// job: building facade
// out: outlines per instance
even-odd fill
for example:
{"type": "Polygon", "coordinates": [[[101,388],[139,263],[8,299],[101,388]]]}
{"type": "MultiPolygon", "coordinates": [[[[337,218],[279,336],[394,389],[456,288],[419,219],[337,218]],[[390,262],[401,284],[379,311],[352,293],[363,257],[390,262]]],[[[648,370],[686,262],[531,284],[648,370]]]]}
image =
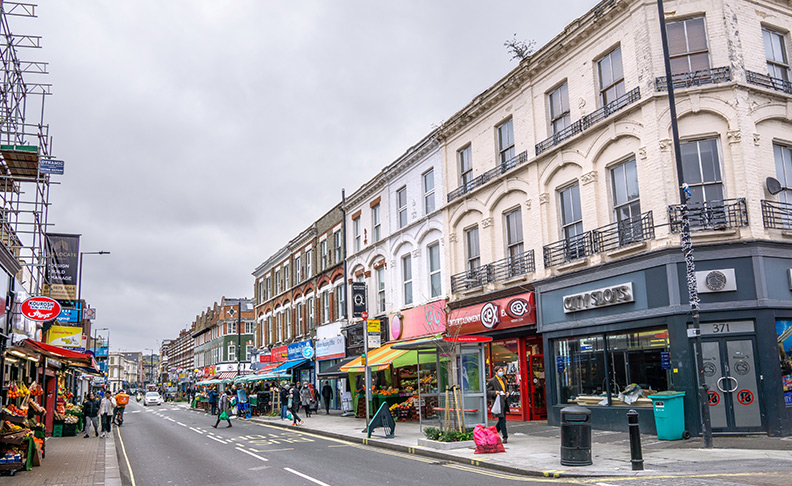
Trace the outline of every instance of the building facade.
{"type": "Polygon", "coordinates": [[[196,317],[191,335],[194,340],[193,363],[203,377],[207,378],[219,374],[223,378],[229,378],[241,372],[247,372],[250,368],[250,362],[254,346],[254,335],[255,325],[253,303],[253,299],[230,299],[222,296],[221,301],[208,308],[200,315],[196,317]],[[240,326],[238,335],[237,328],[238,322],[240,326]]]}
{"type": "Polygon", "coordinates": [[[115,394],[121,390],[129,391],[130,387],[135,386],[138,376],[138,362],[127,356],[128,353],[113,352],[109,354],[108,364],[109,362],[108,377],[108,390],[115,394]]]}

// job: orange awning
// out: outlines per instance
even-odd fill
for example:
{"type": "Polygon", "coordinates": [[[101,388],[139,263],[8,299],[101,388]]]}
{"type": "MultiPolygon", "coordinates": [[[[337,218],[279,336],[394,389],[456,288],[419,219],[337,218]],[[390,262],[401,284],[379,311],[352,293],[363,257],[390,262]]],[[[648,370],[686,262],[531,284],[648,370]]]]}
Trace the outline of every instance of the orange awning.
{"type": "MultiPolygon", "coordinates": [[[[387,369],[391,365],[392,361],[408,352],[403,350],[392,349],[393,342],[380,347],[369,351],[367,364],[372,371],[379,371],[387,369]]],[[[354,373],[365,372],[365,367],[363,363],[363,357],[361,356],[353,360],[339,369],[343,372],[350,372],[354,373]]]]}

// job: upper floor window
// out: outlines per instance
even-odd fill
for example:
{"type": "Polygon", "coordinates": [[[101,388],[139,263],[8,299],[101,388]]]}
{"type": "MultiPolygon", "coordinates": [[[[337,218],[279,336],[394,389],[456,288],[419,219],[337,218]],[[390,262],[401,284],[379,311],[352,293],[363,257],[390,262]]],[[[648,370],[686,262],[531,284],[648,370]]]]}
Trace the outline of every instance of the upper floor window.
{"type": "Polygon", "coordinates": [[[228,360],[231,361],[236,361],[236,348],[233,344],[229,344],[228,349],[228,360]]]}
{"type": "Polygon", "coordinates": [[[353,228],[354,248],[355,252],[360,251],[361,247],[361,234],[360,219],[359,217],[353,220],[353,228]]]}
{"type": "Polygon", "coordinates": [[[302,275],[302,261],[301,256],[296,256],[295,259],[295,275],[296,273],[295,282],[297,283],[301,282],[303,278],[302,275]]]}
{"type": "Polygon", "coordinates": [[[550,119],[551,131],[554,134],[559,132],[571,124],[568,91],[568,85],[566,82],[548,94],[548,102],[550,119]]]}
{"type": "Polygon", "coordinates": [[[620,47],[618,47],[613,50],[604,56],[597,62],[599,81],[600,95],[600,99],[603,106],[617,99],[625,93],[625,87],[622,62],[622,57],[620,47]]]}
{"type": "Polygon", "coordinates": [[[245,322],[245,333],[248,334],[253,334],[255,327],[255,323],[253,322],[245,322]]]}
{"type": "Polygon", "coordinates": [[[372,242],[376,242],[380,240],[381,236],[381,227],[380,206],[378,203],[371,208],[372,220],[372,242]]]}
{"type": "Polygon", "coordinates": [[[402,267],[403,295],[404,299],[404,305],[409,305],[413,303],[412,286],[412,274],[411,255],[407,254],[401,259],[402,267]]]}
{"type": "Polygon", "coordinates": [[[610,170],[611,178],[611,186],[615,221],[621,223],[628,222],[640,216],[640,206],[636,160],[633,158],[615,166],[610,170]]]}
{"type": "Polygon", "coordinates": [[[384,265],[376,269],[377,298],[377,312],[380,313],[385,312],[385,272],[384,265]]]}
{"type": "Polygon", "coordinates": [[[682,158],[683,174],[683,181],[688,184],[691,194],[691,203],[700,204],[711,201],[718,201],[723,200],[723,188],[719,158],[719,139],[713,138],[682,143],[680,150],[682,158]]]}
{"type": "Polygon", "coordinates": [[[304,303],[301,302],[296,305],[297,321],[297,327],[296,334],[300,335],[305,332],[304,325],[304,303]]]}
{"type": "Polygon", "coordinates": [[[284,313],[280,312],[277,315],[277,342],[282,342],[283,340],[283,314],[284,313]]]}
{"type": "Polygon", "coordinates": [[[264,281],[259,279],[258,284],[258,301],[259,303],[263,302],[265,298],[264,287],[264,281]]]}
{"type": "Polygon", "coordinates": [[[403,187],[397,191],[397,204],[398,220],[399,228],[404,228],[407,224],[407,202],[406,187],[403,187]]]}
{"type": "Polygon", "coordinates": [[[281,291],[281,274],[280,270],[275,271],[276,291],[276,295],[280,293],[281,291]]]}
{"type": "Polygon", "coordinates": [[[431,169],[423,174],[422,181],[423,181],[424,201],[424,213],[429,214],[435,210],[435,202],[434,191],[435,187],[434,180],[434,173],[433,169],[431,169]]]}
{"type": "Polygon", "coordinates": [[[290,269],[288,264],[287,264],[285,265],[284,265],[283,269],[285,284],[284,290],[286,290],[290,288],[290,269]]]}
{"type": "Polygon", "coordinates": [[[272,282],[270,277],[269,276],[265,279],[266,299],[269,300],[272,296],[272,282]]]}
{"type": "Polygon", "coordinates": [[[513,119],[507,121],[497,127],[499,158],[501,164],[504,164],[513,158],[515,153],[513,129],[513,119]]]}
{"type": "Polygon", "coordinates": [[[465,240],[467,263],[467,270],[476,270],[480,265],[479,233],[477,225],[473,227],[465,230],[465,240]]]}
{"type": "Polygon", "coordinates": [[[792,176],[792,148],[785,146],[773,144],[777,178],[785,189],[779,193],[779,200],[785,203],[792,204],[792,176]]]}
{"type": "Polygon", "coordinates": [[[321,295],[322,305],[322,323],[326,323],[330,322],[330,294],[329,290],[325,290],[321,295]]]}
{"type": "Polygon", "coordinates": [[[334,289],[334,316],[336,320],[340,319],[345,316],[345,287],[342,283],[341,285],[337,285],[334,289]]]}
{"type": "Polygon", "coordinates": [[[324,271],[328,266],[327,239],[320,241],[320,250],[321,266],[321,270],[324,271]]]}
{"type": "Polygon", "coordinates": [[[783,34],[764,28],[762,30],[764,40],[765,50],[768,68],[768,74],[772,77],[784,80],[789,82],[789,64],[783,34]]]}
{"type": "Polygon", "coordinates": [[[305,255],[306,271],[305,278],[310,278],[312,274],[312,251],[310,248],[306,250],[305,255]]]}
{"type": "Polygon", "coordinates": [[[667,23],[667,33],[672,73],[677,74],[709,69],[710,66],[704,17],[697,17],[688,19],[667,23]]]}
{"type": "Polygon", "coordinates": [[[583,233],[582,216],[582,211],[580,197],[579,185],[577,183],[559,191],[559,198],[561,209],[561,215],[562,231],[564,239],[569,239],[583,233]]]}
{"type": "Polygon", "coordinates": [[[458,161],[460,170],[460,180],[462,186],[466,186],[473,179],[472,156],[472,150],[470,144],[467,147],[457,152],[458,161]]]}
{"type": "Polygon", "coordinates": [[[340,263],[343,257],[342,246],[342,239],[341,230],[334,232],[334,248],[335,256],[334,263],[340,263]]]}
{"type": "Polygon", "coordinates": [[[524,252],[522,222],[521,213],[521,209],[517,208],[504,214],[504,218],[506,235],[506,239],[507,253],[508,257],[513,258],[521,256],[524,252]]]}
{"type": "Polygon", "coordinates": [[[293,312],[291,308],[290,308],[285,311],[286,317],[285,321],[286,333],[286,338],[291,340],[293,331],[292,324],[292,312],[293,312]]]}
{"type": "Polygon", "coordinates": [[[315,301],[313,297],[310,297],[307,302],[307,315],[308,325],[309,329],[313,329],[316,327],[315,310],[315,301]]]}
{"type": "Polygon", "coordinates": [[[440,248],[439,243],[435,243],[428,246],[428,259],[430,296],[432,298],[440,296],[442,292],[442,287],[440,257],[440,248]]]}

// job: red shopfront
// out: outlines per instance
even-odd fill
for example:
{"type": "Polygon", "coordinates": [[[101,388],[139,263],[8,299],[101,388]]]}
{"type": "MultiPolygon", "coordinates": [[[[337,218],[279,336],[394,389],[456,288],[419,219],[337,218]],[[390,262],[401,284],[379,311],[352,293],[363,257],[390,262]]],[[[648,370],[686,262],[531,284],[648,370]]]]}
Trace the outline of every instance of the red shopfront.
{"type": "Polygon", "coordinates": [[[494,375],[494,368],[501,366],[506,369],[505,377],[510,395],[509,400],[510,412],[506,419],[524,421],[546,419],[545,378],[542,342],[541,337],[536,332],[536,310],[533,291],[522,294],[451,310],[448,323],[449,335],[484,335],[492,337],[493,341],[486,345],[485,351],[487,375],[487,381],[494,375]]]}

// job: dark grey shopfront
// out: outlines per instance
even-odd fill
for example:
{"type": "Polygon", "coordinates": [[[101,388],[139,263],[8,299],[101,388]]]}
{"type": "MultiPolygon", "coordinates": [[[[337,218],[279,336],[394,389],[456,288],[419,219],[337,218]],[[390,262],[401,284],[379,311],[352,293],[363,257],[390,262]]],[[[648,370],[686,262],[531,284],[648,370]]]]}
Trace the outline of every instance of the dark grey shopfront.
{"type": "MultiPolygon", "coordinates": [[[[645,394],[669,390],[685,391],[685,427],[692,435],[701,432],[695,377],[695,354],[688,332],[690,323],[684,260],[677,248],[637,256],[536,282],[538,328],[543,337],[547,372],[548,423],[558,424],[560,409],[573,403],[591,407],[593,427],[606,430],[627,430],[627,410],[638,410],[642,432],[655,432],[651,400],[630,393],[637,385],[645,394]]],[[[714,433],[767,433],[771,435],[792,435],[792,263],[792,246],[767,242],[695,246],[695,254],[701,304],[701,330],[705,380],[709,389],[709,405],[714,433]]]]}

